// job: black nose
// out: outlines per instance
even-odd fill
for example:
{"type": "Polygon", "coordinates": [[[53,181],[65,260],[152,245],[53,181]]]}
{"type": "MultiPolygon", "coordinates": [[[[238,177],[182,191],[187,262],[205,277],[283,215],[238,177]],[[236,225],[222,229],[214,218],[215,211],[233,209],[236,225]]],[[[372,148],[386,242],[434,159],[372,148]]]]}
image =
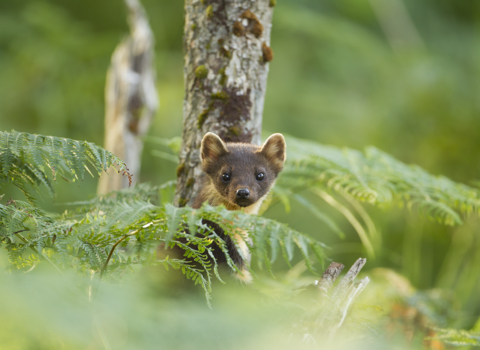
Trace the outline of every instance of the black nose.
{"type": "Polygon", "coordinates": [[[245,188],[246,189],[241,189],[237,190],[236,195],[237,198],[240,199],[244,199],[249,198],[250,192],[249,194],[249,190],[245,188]]]}

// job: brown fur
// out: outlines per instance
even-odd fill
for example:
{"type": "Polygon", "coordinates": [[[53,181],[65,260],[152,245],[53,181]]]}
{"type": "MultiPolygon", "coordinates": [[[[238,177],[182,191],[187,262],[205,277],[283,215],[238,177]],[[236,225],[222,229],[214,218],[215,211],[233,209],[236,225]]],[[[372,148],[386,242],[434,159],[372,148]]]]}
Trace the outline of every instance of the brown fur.
{"type": "Polygon", "coordinates": [[[286,147],[284,137],[280,134],[272,134],[262,146],[242,143],[225,143],[216,135],[208,132],[203,138],[201,146],[202,168],[206,175],[201,179],[202,183],[200,194],[195,200],[193,207],[198,209],[204,201],[214,206],[222,204],[230,210],[237,210],[252,206],[265,197],[273,185],[277,176],[282,169],[286,158],[286,147]],[[250,193],[248,200],[240,200],[235,196],[238,189],[248,189],[250,193]],[[228,182],[222,181],[222,174],[228,174],[232,179],[228,182]],[[256,179],[257,173],[262,173],[266,176],[261,182],[256,179]]]}
{"type": "MultiPolygon", "coordinates": [[[[250,214],[257,214],[264,199],[273,185],[277,176],[282,169],[286,158],[286,147],[284,137],[280,134],[272,134],[262,146],[242,143],[225,143],[216,135],[208,132],[203,138],[201,146],[202,167],[204,174],[201,179],[201,192],[194,201],[192,208],[199,208],[205,201],[213,206],[223,205],[229,210],[241,210],[250,214]],[[236,196],[238,189],[247,189],[250,197],[240,199],[236,196]],[[230,177],[229,181],[223,181],[222,175],[227,173],[230,177]],[[259,173],[264,173],[264,179],[260,181],[256,178],[259,173]]],[[[236,252],[234,261],[243,273],[236,276],[241,280],[247,283],[251,281],[251,276],[246,266],[250,261],[250,255],[247,244],[250,240],[246,232],[241,231],[233,236],[235,241],[235,246],[248,261],[243,261],[240,255],[236,252]]],[[[228,234],[223,237],[228,241],[232,239],[228,234]]]]}

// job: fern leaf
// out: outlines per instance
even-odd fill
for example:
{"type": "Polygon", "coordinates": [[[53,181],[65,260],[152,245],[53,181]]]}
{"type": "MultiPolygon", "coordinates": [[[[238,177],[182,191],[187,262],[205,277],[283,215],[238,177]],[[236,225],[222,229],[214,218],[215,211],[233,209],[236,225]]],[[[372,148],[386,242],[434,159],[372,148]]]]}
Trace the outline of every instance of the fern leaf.
{"type": "Polygon", "coordinates": [[[27,189],[26,184],[35,186],[42,184],[46,186],[51,196],[55,195],[51,180],[55,181],[58,175],[68,180],[83,179],[86,168],[89,164],[94,166],[97,170],[102,169],[106,170],[109,166],[118,166],[118,171],[131,178],[127,170],[126,164],[109,152],[90,143],[68,139],[50,136],[36,135],[12,131],[10,132],[0,132],[0,175],[0,186],[4,183],[11,183],[24,192],[28,199],[33,201],[33,197],[27,189]],[[47,173],[48,168],[52,175],[47,173]]]}
{"type": "Polygon", "coordinates": [[[104,230],[108,230],[115,225],[120,229],[126,227],[131,224],[139,220],[142,216],[151,211],[155,209],[156,207],[150,203],[141,201],[135,201],[137,202],[129,203],[123,202],[117,204],[109,214],[110,217],[106,223],[104,230]]]}
{"type": "MultiPolygon", "coordinates": [[[[431,175],[418,166],[406,165],[374,147],[369,147],[363,153],[355,150],[345,149],[322,145],[313,142],[301,140],[291,137],[287,137],[288,155],[284,170],[280,175],[275,192],[281,194],[289,191],[296,192],[314,187],[329,188],[341,194],[345,193],[352,196],[358,201],[362,201],[381,206],[389,205],[399,201],[418,209],[427,216],[447,225],[456,225],[462,222],[460,215],[479,211],[480,205],[480,191],[465,185],[454,182],[444,177],[431,175]]],[[[279,200],[286,200],[280,196],[279,200]]]]}
{"type": "Polygon", "coordinates": [[[449,329],[433,328],[436,333],[434,337],[430,337],[426,339],[433,340],[439,340],[447,344],[455,346],[480,346],[480,332],[476,332],[463,330],[453,329],[449,329]]]}
{"type": "Polygon", "coordinates": [[[0,132],[0,165],[2,169],[2,172],[5,177],[7,177],[10,171],[13,161],[13,153],[11,149],[11,134],[7,133],[0,132]]]}
{"type": "Polygon", "coordinates": [[[179,208],[174,206],[168,203],[165,207],[166,216],[168,217],[167,228],[168,228],[168,232],[165,238],[166,243],[166,247],[177,230],[182,219],[182,216],[186,210],[184,209],[186,208],[179,208]]]}
{"type": "Polygon", "coordinates": [[[99,176],[102,172],[103,171],[107,171],[107,165],[105,157],[101,157],[97,145],[96,147],[93,143],[87,142],[86,141],[87,149],[87,154],[88,154],[90,158],[90,162],[95,168],[99,176]]]}

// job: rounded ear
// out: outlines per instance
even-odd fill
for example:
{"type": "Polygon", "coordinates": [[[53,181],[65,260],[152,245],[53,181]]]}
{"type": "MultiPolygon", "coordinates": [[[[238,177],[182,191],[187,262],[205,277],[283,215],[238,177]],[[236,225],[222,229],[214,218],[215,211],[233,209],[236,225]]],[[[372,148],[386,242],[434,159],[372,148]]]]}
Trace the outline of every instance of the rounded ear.
{"type": "Polygon", "coordinates": [[[270,136],[261,147],[260,151],[279,171],[283,168],[284,163],[286,159],[286,145],[285,140],[282,134],[277,133],[270,136]]]}
{"type": "Polygon", "coordinates": [[[200,150],[202,161],[217,160],[221,156],[228,153],[225,143],[220,139],[220,137],[213,133],[209,132],[203,137],[201,144],[201,148],[200,150]]]}

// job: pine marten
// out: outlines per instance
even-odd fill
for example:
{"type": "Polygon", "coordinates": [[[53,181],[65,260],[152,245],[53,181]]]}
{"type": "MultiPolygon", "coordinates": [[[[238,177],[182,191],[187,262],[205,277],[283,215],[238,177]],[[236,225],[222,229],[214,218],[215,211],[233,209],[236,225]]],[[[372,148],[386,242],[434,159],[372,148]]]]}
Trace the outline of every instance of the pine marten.
{"type": "MultiPolygon", "coordinates": [[[[272,187],[278,175],[283,168],[286,157],[286,144],[283,135],[277,133],[270,136],[262,146],[243,143],[225,143],[216,134],[209,132],[203,138],[201,145],[201,155],[203,175],[201,181],[201,187],[199,195],[195,198],[192,207],[199,208],[204,202],[208,202],[211,206],[224,205],[229,210],[242,210],[249,214],[257,214],[263,201],[272,187]]],[[[237,278],[246,283],[250,283],[252,278],[248,268],[250,261],[250,253],[246,242],[251,242],[247,234],[236,234],[232,237],[238,242],[236,246],[231,236],[227,234],[215,223],[208,220],[202,220],[208,225],[221,237],[225,240],[229,251],[229,255],[241,272],[236,274],[237,278]]],[[[214,251],[215,257],[220,264],[226,262],[224,253],[218,247],[214,251]]]]}

